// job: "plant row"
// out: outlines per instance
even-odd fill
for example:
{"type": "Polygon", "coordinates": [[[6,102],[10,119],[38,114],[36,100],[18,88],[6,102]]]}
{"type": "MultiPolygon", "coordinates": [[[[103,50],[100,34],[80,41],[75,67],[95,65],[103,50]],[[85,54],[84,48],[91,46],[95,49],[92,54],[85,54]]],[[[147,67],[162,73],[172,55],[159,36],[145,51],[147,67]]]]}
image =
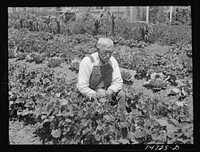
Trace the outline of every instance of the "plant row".
{"type": "Polygon", "coordinates": [[[50,143],[57,144],[131,144],[158,143],[167,144],[185,143],[185,144],[193,142],[193,131],[192,98],[191,94],[179,101],[178,96],[167,96],[165,89],[157,93],[152,93],[151,90],[147,90],[143,87],[137,87],[140,86],[136,84],[132,86],[125,85],[125,91],[127,95],[126,107],[128,112],[128,116],[122,118],[117,110],[116,100],[107,101],[105,105],[95,103],[77,93],[76,86],[76,74],[74,73],[69,74],[67,66],[63,63],[60,67],[50,68],[45,64],[41,64],[29,63],[23,60],[19,61],[12,60],[9,64],[9,105],[10,119],[15,118],[25,121],[31,120],[38,124],[36,134],[40,137],[44,144],[50,143]]]}
{"type": "MultiPolygon", "coordinates": [[[[89,54],[94,52],[98,36],[94,37],[90,35],[82,34],[71,36],[55,35],[45,32],[31,32],[26,29],[17,30],[10,28],[8,34],[9,38],[8,47],[12,54],[9,59],[9,107],[10,117],[25,121],[30,118],[38,124],[37,135],[40,136],[44,143],[65,144],[122,144],[155,143],[172,144],[181,143],[193,143],[193,124],[192,91],[185,95],[179,94],[169,95],[166,89],[162,89],[156,93],[142,86],[144,79],[136,81],[140,84],[129,85],[124,82],[124,88],[127,96],[126,103],[128,114],[126,118],[121,117],[117,111],[116,100],[112,98],[106,105],[96,104],[81,96],[76,90],[77,74],[69,71],[70,67],[74,60],[80,59],[89,54]]],[[[131,48],[126,45],[127,40],[111,37],[116,44],[114,55],[119,63],[120,67],[136,71],[135,79],[149,78],[152,72],[160,72],[171,75],[168,87],[176,86],[176,79],[192,80],[192,76],[191,45],[174,45],[171,47],[166,47],[152,44],[150,48],[147,43],[137,43],[131,48]]],[[[191,84],[187,84],[191,88],[191,84]]]]}
{"type": "Polygon", "coordinates": [[[92,35],[114,35],[122,37],[126,39],[140,41],[144,41],[152,43],[159,42],[159,41],[165,44],[169,45],[179,43],[191,43],[192,40],[191,35],[191,25],[179,25],[155,24],[155,25],[137,22],[130,22],[116,18],[113,21],[112,19],[106,20],[105,18],[101,18],[97,26],[95,18],[91,14],[87,14],[83,13],[84,14],[79,15],[75,21],[68,22],[64,20],[60,19],[60,20],[55,16],[37,16],[33,14],[28,13],[19,15],[15,14],[10,14],[8,23],[9,27],[13,27],[19,29],[26,28],[32,31],[43,31],[50,32],[56,34],[73,35],[80,34],[84,34],[86,33],[92,35]]]}

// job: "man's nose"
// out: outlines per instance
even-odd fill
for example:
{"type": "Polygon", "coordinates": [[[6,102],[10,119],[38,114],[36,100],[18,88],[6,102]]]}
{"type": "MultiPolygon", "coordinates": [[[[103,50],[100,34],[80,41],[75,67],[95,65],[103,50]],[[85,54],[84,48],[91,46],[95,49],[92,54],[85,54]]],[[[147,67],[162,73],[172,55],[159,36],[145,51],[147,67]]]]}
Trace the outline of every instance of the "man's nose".
{"type": "Polygon", "coordinates": [[[110,53],[107,53],[106,55],[107,59],[110,55],[110,53]]]}

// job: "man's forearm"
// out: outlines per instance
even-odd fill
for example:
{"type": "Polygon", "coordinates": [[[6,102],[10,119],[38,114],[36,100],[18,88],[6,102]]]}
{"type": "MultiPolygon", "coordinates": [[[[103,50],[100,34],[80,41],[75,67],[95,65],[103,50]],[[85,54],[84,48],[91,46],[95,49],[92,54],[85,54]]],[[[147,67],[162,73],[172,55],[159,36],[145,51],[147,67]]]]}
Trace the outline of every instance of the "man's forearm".
{"type": "Polygon", "coordinates": [[[121,89],[122,89],[123,84],[121,83],[114,83],[116,84],[112,84],[108,89],[109,90],[110,89],[115,93],[119,91],[121,89]]]}
{"type": "Polygon", "coordinates": [[[96,95],[96,91],[93,90],[88,87],[81,87],[83,88],[79,88],[80,93],[85,96],[88,97],[90,97],[94,95],[95,93],[96,95]]]}

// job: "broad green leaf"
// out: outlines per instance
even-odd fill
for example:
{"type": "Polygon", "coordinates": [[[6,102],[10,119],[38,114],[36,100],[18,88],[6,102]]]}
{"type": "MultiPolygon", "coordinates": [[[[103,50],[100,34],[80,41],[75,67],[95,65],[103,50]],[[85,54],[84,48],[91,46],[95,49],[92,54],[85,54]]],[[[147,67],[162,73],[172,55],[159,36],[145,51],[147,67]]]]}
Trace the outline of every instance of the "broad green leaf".
{"type": "Polygon", "coordinates": [[[111,119],[109,115],[104,115],[104,118],[109,121],[111,120],[109,119],[111,119]]]}
{"type": "Polygon", "coordinates": [[[118,144],[120,143],[114,140],[110,140],[110,143],[113,144],[118,144]]]}
{"type": "Polygon", "coordinates": [[[30,110],[26,109],[22,111],[21,115],[24,116],[30,114],[34,113],[33,112],[32,110],[28,111],[30,110]]]}
{"type": "Polygon", "coordinates": [[[97,130],[102,130],[103,128],[103,126],[102,125],[98,125],[96,129],[97,130]]]}
{"type": "Polygon", "coordinates": [[[158,132],[153,132],[155,133],[151,133],[152,140],[153,139],[154,139],[159,135],[158,132]]]}
{"type": "Polygon", "coordinates": [[[55,93],[56,97],[60,97],[61,93],[56,93],[56,95],[55,93]]]}
{"type": "Polygon", "coordinates": [[[173,132],[167,132],[167,136],[171,138],[174,138],[175,137],[175,133],[173,132]]]}
{"type": "MultiPolygon", "coordinates": [[[[52,93],[46,93],[50,95],[50,102],[57,103],[57,101],[58,103],[57,98],[53,97],[52,93]]],[[[49,86],[52,87],[53,89],[53,86],[49,86]]]]}
{"type": "Polygon", "coordinates": [[[150,119],[155,120],[155,116],[150,114],[149,117],[150,119]]]}
{"type": "Polygon", "coordinates": [[[17,113],[18,116],[22,114],[22,111],[20,110],[18,110],[17,113]]]}
{"type": "Polygon", "coordinates": [[[77,144],[77,141],[72,140],[71,142],[70,140],[70,144],[77,144]]]}
{"type": "Polygon", "coordinates": [[[189,125],[184,125],[182,128],[182,132],[186,137],[191,138],[193,135],[193,127],[192,126],[188,124],[189,125]]]}
{"type": "Polygon", "coordinates": [[[67,109],[68,108],[71,112],[73,110],[73,106],[72,105],[68,105],[67,109]]]}
{"type": "Polygon", "coordinates": [[[156,142],[155,140],[155,144],[165,144],[165,142],[161,140],[157,140],[156,142]]]}
{"type": "Polygon", "coordinates": [[[146,144],[155,144],[155,141],[151,141],[146,144]]]}
{"type": "Polygon", "coordinates": [[[179,92],[181,91],[177,88],[172,88],[174,89],[171,89],[170,93],[175,94],[181,93],[179,92]]]}
{"type": "Polygon", "coordinates": [[[13,101],[9,101],[9,106],[11,106],[14,102],[13,101]]]}
{"type": "Polygon", "coordinates": [[[135,141],[134,133],[132,132],[128,132],[127,139],[130,139],[132,142],[135,141]]]}
{"type": "Polygon", "coordinates": [[[83,135],[87,134],[90,130],[88,128],[83,131],[83,135]]]}
{"type": "Polygon", "coordinates": [[[67,114],[72,117],[74,116],[74,112],[72,111],[71,111],[67,114]]]}
{"type": "Polygon", "coordinates": [[[140,129],[136,130],[136,131],[134,135],[135,135],[135,138],[142,138],[146,136],[146,132],[143,130],[140,129]]]}
{"type": "Polygon", "coordinates": [[[40,110],[38,109],[37,108],[34,112],[34,114],[36,117],[37,118],[40,114],[40,110]]]}
{"type": "Polygon", "coordinates": [[[63,126],[64,121],[62,120],[60,120],[60,122],[58,124],[59,127],[63,126]]]}
{"type": "Polygon", "coordinates": [[[49,112],[43,109],[41,109],[41,114],[44,115],[48,115],[49,113],[49,112]]]}
{"type": "Polygon", "coordinates": [[[81,117],[83,116],[83,110],[82,109],[78,111],[78,116],[81,117]]]}
{"type": "Polygon", "coordinates": [[[28,101],[24,106],[25,107],[31,107],[28,101]]]}
{"type": "Polygon", "coordinates": [[[49,103],[47,106],[47,111],[51,110],[53,106],[53,103],[49,103]]]}
{"type": "Polygon", "coordinates": [[[51,135],[55,138],[60,138],[61,134],[61,129],[55,129],[57,130],[52,130],[51,135]]]}
{"type": "Polygon", "coordinates": [[[14,94],[10,91],[9,90],[9,95],[12,96],[14,94]]]}
{"type": "Polygon", "coordinates": [[[168,121],[164,119],[154,119],[162,126],[167,126],[168,125],[168,121]]]}
{"type": "Polygon", "coordinates": [[[18,97],[15,102],[16,103],[24,103],[25,99],[21,97],[18,97]]]}
{"type": "Polygon", "coordinates": [[[68,104],[68,100],[64,99],[59,99],[59,101],[62,107],[62,105],[67,105],[68,104]]]}
{"type": "Polygon", "coordinates": [[[167,132],[175,132],[180,128],[173,126],[175,125],[169,124],[168,123],[166,130],[167,128],[167,132]]]}
{"type": "Polygon", "coordinates": [[[98,142],[101,138],[102,137],[98,134],[97,135],[96,133],[95,138],[98,142]]]}
{"type": "Polygon", "coordinates": [[[116,130],[114,125],[111,126],[110,124],[110,132],[115,132],[116,130]]]}
{"type": "Polygon", "coordinates": [[[49,119],[46,119],[42,121],[45,122],[43,123],[50,122],[49,119]]]}
{"type": "Polygon", "coordinates": [[[169,120],[172,121],[174,125],[179,126],[180,125],[178,121],[177,120],[172,118],[172,119],[169,120]]]}
{"type": "Polygon", "coordinates": [[[110,127],[106,127],[105,129],[104,127],[104,133],[107,134],[110,132],[110,127]]]}
{"type": "Polygon", "coordinates": [[[110,120],[113,121],[115,120],[115,117],[112,115],[110,115],[110,120]]]}
{"type": "Polygon", "coordinates": [[[65,121],[69,123],[73,121],[67,118],[65,121]]]}
{"type": "Polygon", "coordinates": [[[46,117],[47,119],[47,115],[42,115],[41,118],[43,121],[46,117]]]}
{"type": "Polygon", "coordinates": [[[119,142],[123,144],[129,144],[130,143],[129,140],[120,138],[119,142]]]}
{"type": "Polygon", "coordinates": [[[70,144],[71,142],[71,140],[67,140],[66,142],[65,140],[65,144],[70,144]]]}
{"type": "Polygon", "coordinates": [[[54,116],[50,116],[49,119],[49,121],[52,121],[54,118],[54,116]]]}
{"type": "Polygon", "coordinates": [[[181,107],[185,106],[184,105],[184,101],[180,102],[182,101],[177,101],[176,104],[181,107]]]}
{"type": "Polygon", "coordinates": [[[190,140],[188,139],[184,140],[183,138],[178,138],[177,141],[182,142],[184,144],[185,144],[190,140]]]}
{"type": "Polygon", "coordinates": [[[81,123],[82,126],[87,126],[87,125],[89,121],[87,119],[83,119],[81,123]]]}
{"type": "Polygon", "coordinates": [[[138,109],[133,109],[131,113],[134,115],[138,115],[138,109]]]}
{"type": "Polygon", "coordinates": [[[121,124],[123,128],[126,128],[130,126],[128,122],[122,122],[121,124]]]}

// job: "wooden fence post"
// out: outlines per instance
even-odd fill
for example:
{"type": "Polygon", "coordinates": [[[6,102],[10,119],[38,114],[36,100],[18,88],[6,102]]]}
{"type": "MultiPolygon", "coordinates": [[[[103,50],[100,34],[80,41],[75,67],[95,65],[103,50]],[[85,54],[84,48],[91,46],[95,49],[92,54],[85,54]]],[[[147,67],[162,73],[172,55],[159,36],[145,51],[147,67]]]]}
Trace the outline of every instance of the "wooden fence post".
{"type": "Polygon", "coordinates": [[[170,6],[170,24],[172,22],[172,18],[173,6],[170,6]]]}
{"type": "Polygon", "coordinates": [[[146,11],[146,22],[148,25],[149,15],[149,6],[147,6],[146,11]]]}

